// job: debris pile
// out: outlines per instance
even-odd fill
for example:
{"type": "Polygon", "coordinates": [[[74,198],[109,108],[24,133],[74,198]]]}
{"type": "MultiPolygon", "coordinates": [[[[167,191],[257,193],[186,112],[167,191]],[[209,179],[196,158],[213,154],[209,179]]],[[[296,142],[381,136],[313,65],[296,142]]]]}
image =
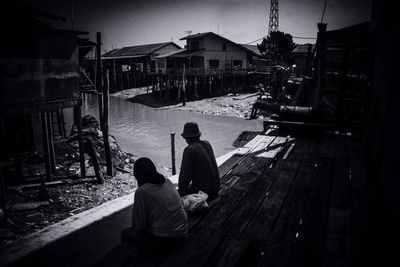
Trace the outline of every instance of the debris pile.
{"type": "MultiPolygon", "coordinates": [[[[102,204],[106,202],[133,192],[138,187],[132,174],[134,159],[132,154],[121,150],[114,137],[110,136],[109,138],[113,168],[113,177],[106,176],[103,137],[102,133],[99,129],[99,124],[95,118],[91,116],[82,117],[83,135],[84,139],[90,138],[104,175],[104,183],[98,185],[95,178],[80,178],[79,149],[77,139],[77,129],[73,126],[70,137],[64,139],[58,138],[55,142],[56,171],[54,175],[54,181],[45,184],[38,182],[45,172],[43,163],[44,159],[39,153],[24,155],[22,162],[23,168],[24,182],[28,184],[9,186],[7,192],[7,199],[5,215],[6,219],[0,214],[4,220],[0,221],[0,248],[31,233],[76,214],[102,204]]],[[[94,170],[90,159],[85,152],[85,162],[87,176],[94,177],[94,170]]]]}

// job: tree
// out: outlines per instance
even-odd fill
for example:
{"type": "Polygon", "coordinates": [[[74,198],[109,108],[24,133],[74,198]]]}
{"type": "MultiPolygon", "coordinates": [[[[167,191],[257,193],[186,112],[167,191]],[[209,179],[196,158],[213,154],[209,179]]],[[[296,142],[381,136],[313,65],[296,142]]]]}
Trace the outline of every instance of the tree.
{"type": "Polygon", "coordinates": [[[289,34],[282,32],[278,31],[276,32],[271,32],[269,36],[267,38],[263,38],[262,42],[259,44],[257,44],[257,46],[260,51],[263,55],[270,54],[272,59],[277,60],[286,55],[294,49],[296,45],[293,41],[293,37],[289,34]]]}

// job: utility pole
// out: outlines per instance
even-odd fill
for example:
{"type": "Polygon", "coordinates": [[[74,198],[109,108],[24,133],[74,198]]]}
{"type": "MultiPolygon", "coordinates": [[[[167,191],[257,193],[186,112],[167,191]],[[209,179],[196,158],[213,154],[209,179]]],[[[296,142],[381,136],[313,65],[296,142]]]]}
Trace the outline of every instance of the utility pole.
{"type": "Polygon", "coordinates": [[[279,29],[279,9],[278,0],[271,0],[270,9],[269,23],[268,34],[269,36],[271,33],[272,32],[277,32],[279,29]]]}

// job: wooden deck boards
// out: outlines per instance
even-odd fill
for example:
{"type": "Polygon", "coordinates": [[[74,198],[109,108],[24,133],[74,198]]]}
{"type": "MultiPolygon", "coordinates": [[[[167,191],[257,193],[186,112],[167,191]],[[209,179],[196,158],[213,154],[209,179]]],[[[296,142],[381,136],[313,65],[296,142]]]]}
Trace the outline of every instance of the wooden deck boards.
{"type": "Polygon", "coordinates": [[[116,248],[99,263],[100,266],[278,266],[328,266],[349,265],[351,249],[350,239],[351,203],[351,195],[349,175],[350,171],[350,147],[345,136],[336,136],[329,134],[325,139],[317,140],[298,139],[272,136],[258,136],[248,144],[248,151],[240,155],[234,155],[220,167],[221,181],[220,199],[205,215],[190,217],[190,231],[188,239],[183,245],[167,254],[155,255],[137,254],[136,250],[124,244],[116,248]]]}

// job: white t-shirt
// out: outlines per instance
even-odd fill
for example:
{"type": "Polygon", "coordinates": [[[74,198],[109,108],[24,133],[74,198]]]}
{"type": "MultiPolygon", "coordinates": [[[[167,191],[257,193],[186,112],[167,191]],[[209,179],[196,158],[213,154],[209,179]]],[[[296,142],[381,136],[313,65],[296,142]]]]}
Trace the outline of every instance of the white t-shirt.
{"type": "Polygon", "coordinates": [[[140,231],[145,231],[155,236],[170,237],[180,237],[187,233],[188,227],[187,217],[181,198],[170,180],[166,178],[164,184],[157,184],[145,183],[136,190],[134,200],[132,225],[135,230],[140,231]]]}

